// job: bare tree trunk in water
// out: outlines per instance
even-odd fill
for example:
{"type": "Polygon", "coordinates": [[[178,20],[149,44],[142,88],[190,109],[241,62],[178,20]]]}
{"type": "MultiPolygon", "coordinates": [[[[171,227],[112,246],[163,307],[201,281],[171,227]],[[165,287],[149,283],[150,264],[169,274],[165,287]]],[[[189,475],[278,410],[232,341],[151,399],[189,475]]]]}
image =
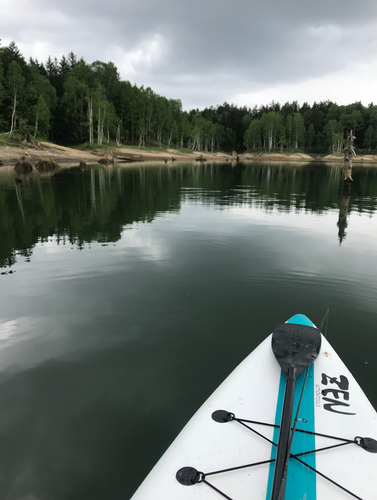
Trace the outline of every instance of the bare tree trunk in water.
{"type": "Polygon", "coordinates": [[[353,145],[354,139],[357,139],[356,138],[353,134],[352,130],[351,130],[348,136],[346,141],[346,145],[344,149],[344,161],[343,166],[344,182],[349,182],[353,181],[352,176],[352,158],[354,154],[355,156],[355,151],[353,145]]]}

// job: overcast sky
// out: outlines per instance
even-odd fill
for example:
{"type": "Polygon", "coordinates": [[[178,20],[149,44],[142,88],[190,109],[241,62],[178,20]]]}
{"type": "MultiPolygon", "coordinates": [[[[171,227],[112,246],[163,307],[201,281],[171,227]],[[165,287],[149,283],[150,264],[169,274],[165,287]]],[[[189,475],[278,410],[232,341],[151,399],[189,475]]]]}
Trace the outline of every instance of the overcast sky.
{"type": "Polygon", "coordinates": [[[90,0],[16,0],[0,0],[0,36],[3,46],[14,40],[26,58],[33,57],[45,62],[49,55],[59,58],[71,51],[89,63],[97,60],[114,62],[122,78],[138,85],[150,86],[154,91],[169,98],[181,99],[184,109],[200,108],[225,102],[252,107],[276,101],[281,103],[296,100],[300,103],[327,100],[345,104],[361,100],[366,105],[377,100],[377,0],[114,0],[110,1],[90,0]]]}

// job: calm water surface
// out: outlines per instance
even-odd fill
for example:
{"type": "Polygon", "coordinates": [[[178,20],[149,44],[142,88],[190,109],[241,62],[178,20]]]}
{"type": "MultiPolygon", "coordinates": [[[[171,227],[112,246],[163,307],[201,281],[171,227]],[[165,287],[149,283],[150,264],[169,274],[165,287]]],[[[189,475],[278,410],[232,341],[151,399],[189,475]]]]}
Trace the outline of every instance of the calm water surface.
{"type": "Polygon", "coordinates": [[[339,167],[323,165],[207,165],[125,167],[110,169],[92,165],[85,171],[70,169],[51,176],[24,178],[22,183],[15,183],[16,173],[0,168],[0,497],[5,500],[128,499],[162,453],[197,408],[235,366],[271,332],[274,325],[301,311],[319,325],[327,309],[331,308],[327,336],[364,389],[371,402],[377,407],[377,330],[377,168],[354,167],[354,180],[350,197],[341,194],[339,167]]]}

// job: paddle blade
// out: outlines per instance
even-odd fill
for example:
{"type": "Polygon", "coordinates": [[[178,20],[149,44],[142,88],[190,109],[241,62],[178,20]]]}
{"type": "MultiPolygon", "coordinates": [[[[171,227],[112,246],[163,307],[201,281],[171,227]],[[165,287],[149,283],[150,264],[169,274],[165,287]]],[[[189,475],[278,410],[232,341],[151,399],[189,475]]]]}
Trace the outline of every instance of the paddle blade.
{"type": "Polygon", "coordinates": [[[284,374],[287,375],[290,369],[295,368],[296,376],[297,377],[306,370],[309,365],[316,359],[319,353],[321,342],[321,336],[320,331],[316,328],[305,325],[287,323],[283,323],[277,325],[274,329],[272,336],[272,350],[284,374]]]}

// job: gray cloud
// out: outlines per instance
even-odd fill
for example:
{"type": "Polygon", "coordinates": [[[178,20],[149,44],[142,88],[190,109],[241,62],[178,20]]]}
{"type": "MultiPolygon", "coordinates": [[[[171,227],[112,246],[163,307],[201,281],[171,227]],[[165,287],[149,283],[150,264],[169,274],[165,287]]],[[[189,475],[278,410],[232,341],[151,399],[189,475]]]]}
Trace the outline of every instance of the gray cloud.
{"type": "MultiPolygon", "coordinates": [[[[306,0],[194,0],[187,2],[172,0],[151,0],[100,2],[96,0],[37,0],[31,5],[30,0],[19,0],[17,14],[12,12],[10,0],[0,0],[0,9],[4,14],[0,21],[0,29],[5,43],[14,39],[27,57],[31,55],[43,60],[49,54],[58,58],[72,50],[90,62],[96,59],[113,61],[119,69],[121,77],[139,85],[149,85],[157,92],[168,97],[181,98],[186,107],[218,104],[239,94],[258,92],[267,88],[275,89],[281,86],[306,82],[314,78],[326,78],[337,72],[352,70],[355,64],[371,64],[376,62],[377,35],[377,6],[375,0],[318,0],[314,2],[306,0]]],[[[314,100],[309,94],[305,100],[314,100]]]]}

